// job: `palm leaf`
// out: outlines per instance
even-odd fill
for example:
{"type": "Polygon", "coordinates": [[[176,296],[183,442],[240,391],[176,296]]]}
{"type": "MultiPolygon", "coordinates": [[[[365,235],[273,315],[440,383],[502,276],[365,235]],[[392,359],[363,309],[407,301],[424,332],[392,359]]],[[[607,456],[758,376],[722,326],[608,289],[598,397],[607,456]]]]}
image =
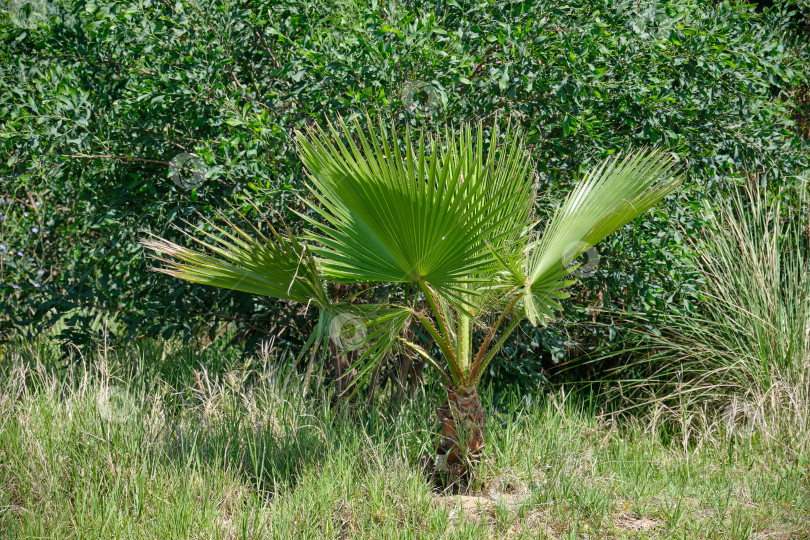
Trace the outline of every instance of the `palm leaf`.
{"type": "Polygon", "coordinates": [[[587,250],[649,209],[674,190],[682,182],[682,177],[673,174],[673,160],[658,150],[649,152],[643,151],[628,154],[622,159],[618,156],[604,162],[581,182],[568,197],[562,207],[558,210],[539,241],[529,246],[523,260],[523,284],[514,283],[514,267],[509,267],[504,277],[507,285],[523,285],[525,314],[535,326],[543,317],[550,318],[553,311],[561,309],[558,300],[568,296],[561,290],[574,282],[562,280],[577,267],[571,264],[587,250]]]}
{"type": "Polygon", "coordinates": [[[340,282],[428,282],[438,293],[463,303],[461,295],[469,292],[461,286],[497,269],[497,263],[486,246],[487,241],[502,246],[514,241],[530,210],[532,185],[528,180],[528,160],[518,139],[499,149],[496,134],[492,133],[488,151],[484,153],[485,138],[480,125],[475,138],[469,125],[462,128],[459,135],[449,135],[442,146],[438,137],[426,142],[424,133],[415,142],[408,131],[403,141],[390,138],[384,126],[369,130],[368,137],[358,128],[353,136],[342,121],[337,127],[311,129],[307,135],[298,134],[300,155],[308,171],[317,203],[310,205],[323,221],[303,216],[318,232],[309,237],[323,246],[315,250],[323,259],[323,270],[330,279],[340,282]]]}
{"type": "Polygon", "coordinates": [[[183,233],[190,239],[201,245],[205,251],[196,251],[155,236],[141,241],[144,246],[158,254],[155,258],[164,264],[155,270],[187,281],[304,303],[310,302],[320,307],[326,307],[330,304],[316,264],[306,245],[299,243],[290,233],[285,238],[269,225],[269,237],[255,227],[250,233],[241,229],[220,214],[220,219],[229,227],[229,231],[208,222],[220,235],[195,227],[207,240],[203,240],[189,233],[183,233]]]}

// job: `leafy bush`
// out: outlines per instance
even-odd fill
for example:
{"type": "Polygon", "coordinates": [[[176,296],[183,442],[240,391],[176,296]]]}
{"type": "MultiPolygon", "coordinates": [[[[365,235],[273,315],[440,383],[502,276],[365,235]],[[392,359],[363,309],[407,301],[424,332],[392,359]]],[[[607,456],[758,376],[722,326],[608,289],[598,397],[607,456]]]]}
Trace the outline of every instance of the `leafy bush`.
{"type": "Polygon", "coordinates": [[[275,335],[294,347],[308,316],[250,296],[177,283],[149,272],[136,240],[144,230],[172,238],[171,225],[216,210],[256,217],[252,204],[266,212],[279,211],[293,230],[300,222],[283,210],[303,191],[302,167],[295,156],[291,133],[312,120],[380,114],[391,118],[397,128],[485,118],[487,124],[520,124],[526,132],[541,188],[536,211],[547,214],[585,170],[607,155],[630,146],[657,145],[668,147],[687,163],[691,192],[619,233],[603,247],[561,324],[543,331],[523,328],[506,353],[532,359],[536,367],[518,374],[510,362],[492,365],[493,373],[535,382],[550,361],[591,349],[624,330],[604,314],[622,308],[669,314],[688,310],[695,298],[696,276],[683,241],[703,225],[698,201],[734,178],[756,170],[764,184],[779,184],[808,165],[807,143],[797,136],[791,93],[807,82],[807,47],[790,7],[779,3],[758,13],[752,5],[723,3],[606,1],[564,2],[457,1],[448,3],[287,0],[267,2],[208,0],[200,2],[38,0],[19,10],[21,0],[12,0],[0,28],[0,195],[7,220],[0,223],[0,242],[24,256],[4,254],[0,267],[2,333],[36,333],[56,326],[62,336],[79,342],[98,334],[103,322],[115,336],[191,334],[202,326],[214,339],[224,325],[235,325],[251,336],[275,335]]]}

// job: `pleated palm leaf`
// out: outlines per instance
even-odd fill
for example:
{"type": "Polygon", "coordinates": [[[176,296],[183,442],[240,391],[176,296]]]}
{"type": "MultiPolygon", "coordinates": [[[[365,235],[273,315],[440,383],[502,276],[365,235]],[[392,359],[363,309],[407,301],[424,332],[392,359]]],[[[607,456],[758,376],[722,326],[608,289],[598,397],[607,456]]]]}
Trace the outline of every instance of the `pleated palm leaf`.
{"type": "Polygon", "coordinates": [[[518,134],[511,134],[500,146],[498,133],[491,133],[488,142],[481,125],[447,131],[446,137],[406,134],[400,141],[381,124],[365,133],[356,121],[353,132],[342,121],[336,126],[316,127],[297,135],[298,151],[310,179],[309,213],[299,214],[311,228],[298,239],[289,233],[240,230],[230,222],[207,233],[207,242],[188,235],[204,248],[205,254],[155,237],[142,242],[166,263],[158,270],[185,280],[314,305],[321,310],[321,320],[309,343],[316,345],[335,335],[336,320],[364,320],[362,339],[348,340],[358,352],[356,384],[360,384],[393,348],[405,348],[427,360],[441,374],[449,399],[440,410],[442,433],[436,466],[464,476],[479,456],[484,440],[485,415],[476,390],[488,365],[523,318],[536,325],[554,317],[577,266],[575,261],[587,250],[647,210],[676,188],[681,179],[673,174],[673,161],[659,151],[632,153],[607,160],[580,181],[538,237],[531,217],[535,194],[530,173],[530,159],[518,134]],[[421,293],[418,300],[397,305],[358,305],[329,299],[327,283],[416,286],[421,293]],[[406,338],[405,330],[415,320],[437,344],[440,356],[406,338]],[[473,351],[473,328],[491,317],[484,336],[473,351]]]}

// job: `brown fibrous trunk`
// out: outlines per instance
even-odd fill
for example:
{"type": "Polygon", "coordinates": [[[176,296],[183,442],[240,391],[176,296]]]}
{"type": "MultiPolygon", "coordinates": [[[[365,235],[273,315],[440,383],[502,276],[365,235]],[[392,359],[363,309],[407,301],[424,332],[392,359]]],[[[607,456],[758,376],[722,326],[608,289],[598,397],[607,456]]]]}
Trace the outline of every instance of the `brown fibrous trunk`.
{"type": "Polygon", "coordinates": [[[481,457],[485,439],[486,416],[476,388],[462,386],[456,389],[447,388],[448,400],[436,410],[440,423],[440,441],[438,446],[435,467],[437,472],[446,474],[446,480],[453,482],[460,480],[464,482],[469,481],[474,467],[481,457]]]}
{"type": "Polygon", "coordinates": [[[354,390],[354,385],[357,374],[357,369],[352,369],[352,364],[349,358],[351,352],[342,350],[336,345],[333,342],[330,347],[333,364],[332,368],[337,392],[335,398],[340,400],[349,394],[354,390]]]}

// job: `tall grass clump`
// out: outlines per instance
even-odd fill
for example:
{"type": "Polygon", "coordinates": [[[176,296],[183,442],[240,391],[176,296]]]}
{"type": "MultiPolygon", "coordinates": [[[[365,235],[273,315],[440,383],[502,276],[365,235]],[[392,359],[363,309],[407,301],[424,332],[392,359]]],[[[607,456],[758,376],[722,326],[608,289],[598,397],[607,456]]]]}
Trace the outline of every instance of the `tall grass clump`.
{"type": "Polygon", "coordinates": [[[650,355],[643,361],[646,366],[656,366],[650,378],[639,381],[635,389],[665,388],[654,398],[659,407],[672,404],[682,415],[684,403],[709,413],[702,418],[717,427],[750,434],[756,431],[785,444],[786,448],[804,455],[810,447],[810,254],[810,231],[807,214],[808,202],[807,187],[805,183],[781,190],[776,196],[750,185],[733,189],[730,196],[713,200],[709,212],[716,226],[708,229],[696,244],[696,262],[703,277],[702,292],[704,300],[696,315],[684,315],[671,320],[667,331],[660,336],[649,336],[650,355]]]}

